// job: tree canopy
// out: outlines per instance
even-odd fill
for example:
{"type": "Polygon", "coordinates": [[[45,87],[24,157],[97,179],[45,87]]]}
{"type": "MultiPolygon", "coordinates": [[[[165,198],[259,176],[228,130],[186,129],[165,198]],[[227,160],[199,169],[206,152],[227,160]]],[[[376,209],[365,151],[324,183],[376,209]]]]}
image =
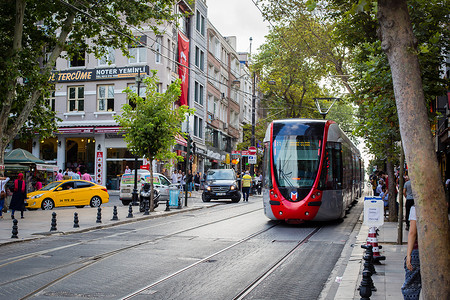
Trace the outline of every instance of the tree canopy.
{"type": "Polygon", "coordinates": [[[18,0],[14,1],[1,1],[0,7],[0,95],[0,163],[3,163],[3,153],[8,143],[22,130],[22,134],[30,133],[30,127],[33,134],[38,133],[42,139],[56,131],[55,114],[51,112],[45,100],[52,88],[48,79],[58,57],[71,58],[82,53],[93,53],[98,57],[104,55],[109,47],[120,49],[128,55],[127,46],[135,41],[133,31],[144,23],[156,32],[158,23],[175,20],[176,16],[173,12],[174,0],[143,1],[105,0],[100,2],[63,0],[58,1],[48,0],[18,0]]]}

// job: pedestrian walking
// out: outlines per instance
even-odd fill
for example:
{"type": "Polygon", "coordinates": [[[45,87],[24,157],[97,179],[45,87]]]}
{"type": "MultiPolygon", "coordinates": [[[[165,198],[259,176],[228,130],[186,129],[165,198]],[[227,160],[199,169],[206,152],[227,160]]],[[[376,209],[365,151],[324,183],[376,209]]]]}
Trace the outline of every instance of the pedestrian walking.
{"type": "Polygon", "coordinates": [[[92,176],[85,171],[84,174],[83,174],[81,179],[83,180],[90,181],[91,183],[92,179],[92,176]]]}
{"type": "Polygon", "coordinates": [[[57,174],[56,173],[55,179],[56,181],[60,181],[63,180],[63,176],[61,168],[57,174]]]}
{"type": "Polygon", "coordinates": [[[2,216],[3,210],[3,208],[5,207],[6,195],[7,197],[6,189],[6,185],[10,179],[9,177],[0,177],[0,219],[3,219],[3,214],[2,216]]]}
{"type": "Polygon", "coordinates": [[[178,182],[178,176],[175,168],[171,177],[172,183],[173,184],[177,184],[178,182]]]}
{"type": "Polygon", "coordinates": [[[410,226],[409,217],[411,208],[414,204],[414,195],[409,177],[410,176],[405,176],[406,181],[404,185],[403,191],[403,195],[404,195],[406,199],[405,206],[406,226],[405,230],[409,230],[410,226]]]}
{"type": "Polygon", "coordinates": [[[14,182],[14,187],[13,194],[11,200],[10,206],[11,212],[11,218],[14,219],[14,214],[17,209],[21,212],[21,217],[23,220],[24,216],[25,203],[26,195],[26,183],[23,179],[23,174],[19,173],[17,178],[14,182]]]}
{"type": "Polygon", "coordinates": [[[124,174],[131,174],[131,170],[127,164],[124,171],[124,174]]]}
{"type": "Polygon", "coordinates": [[[37,191],[41,189],[43,185],[42,184],[42,179],[38,177],[35,185],[35,191],[37,191]]]}
{"type": "Polygon", "coordinates": [[[410,225],[410,229],[408,235],[407,254],[405,258],[404,266],[405,272],[405,279],[404,283],[401,288],[402,293],[405,300],[418,300],[421,290],[421,280],[420,265],[418,244],[417,237],[416,214],[415,206],[412,206],[410,210],[409,221],[410,225]]]}
{"type": "Polygon", "coordinates": [[[242,178],[242,184],[243,200],[244,202],[248,202],[249,195],[252,184],[252,178],[249,173],[249,171],[246,171],[244,176],[242,178]]]}
{"type": "Polygon", "coordinates": [[[194,177],[194,181],[195,191],[199,191],[200,185],[200,180],[201,176],[199,172],[197,172],[194,177]]]}

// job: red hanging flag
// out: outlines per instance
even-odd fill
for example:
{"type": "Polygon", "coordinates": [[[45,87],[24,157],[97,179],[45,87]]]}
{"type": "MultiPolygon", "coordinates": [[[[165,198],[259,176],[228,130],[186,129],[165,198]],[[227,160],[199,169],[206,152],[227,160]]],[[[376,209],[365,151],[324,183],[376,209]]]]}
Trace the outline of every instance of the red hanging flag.
{"type": "Polygon", "coordinates": [[[189,39],[182,33],[178,31],[178,54],[179,60],[177,61],[181,64],[178,67],[178,73],[181,80],[181,95],[179,101],[180,106],[184,105],[188,106],[188,95],[189,71],[188,67],[189,59],[189,39]]]}

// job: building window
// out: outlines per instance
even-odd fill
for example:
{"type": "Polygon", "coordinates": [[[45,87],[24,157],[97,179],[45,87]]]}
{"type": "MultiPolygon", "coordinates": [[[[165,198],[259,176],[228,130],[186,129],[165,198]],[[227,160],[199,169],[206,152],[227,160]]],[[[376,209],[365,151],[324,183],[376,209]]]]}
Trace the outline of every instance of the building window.
{"type": "Polygon", "coordinates": [[[47,107],[52,111],[55,111],[55,90],[50,90],[49,93],[48,97],[45,98],[45,102],[47,107]]]}
{"type": "Polygon", "coordinates": [[[102,85],[98,86],[98,95],[97,93],[98,101],[98,105],[97,110],[100,111],[114,111],[114,85],[102,85]]]}
{"type": "Polygon", "coordinates": [[[68,87],[68,110],[69,112],[78,111],[84,111],[84,86],[71,86],[73,87],[68,87]]]}
{"type": "Polygon", "coordinates": [[[204,69],[204,52],[197,47],[195,47],[195,64],[199,69],[203,71],[204,69]]]}
{"type": "Polygon", "coordinates": [[[143,63],[147,62],[146,56],[147,52],[145,47],[146,43],[146,36],[139,36],[141,37],[136,37],[140,40],[134,44],[129,46],[129,51],[130,55],[129,62],[130,64],[135,63],[143,63]]]}
{"type": "Polygon", "coordinates": [[[112,47],[107,47],[106,52],[103,56],[98,59],[98,66],[106,66],[111,64],[115,64],[115,49],[112,47]]]}
{"type": "Polygon", "coordinates": [[[161,56],[162,42],[162,38],[161,36],[157,36],[156,38],[155,45],[155,63],[161,63],[161,56]]]}
{"type": "Polygon", "coordinates": [[[85,52],[86,51],[82,50],[77,53],[73,55],[73,56],[69,61],[69,67],[84,67],[85,65],[85,52]]]}
{"type": "Polygon", "coordinates": [[[196,81],[195,83],[194,90],[194,101],[201,105],[203,105],[204,89],[203,85],[202,85],[196,81]]]}
{"type": "Polygon", "coordinates": [[[205,35],[205,18],[197,9],[196,20],[196,28],[199,33],[203,36],[205,35]]]}
{"type": "Polygon", "coordinates": [[[196,116],[194,116],[194,135],[200,138],[203,138],[203,120],[200,118],[196,116]]]}

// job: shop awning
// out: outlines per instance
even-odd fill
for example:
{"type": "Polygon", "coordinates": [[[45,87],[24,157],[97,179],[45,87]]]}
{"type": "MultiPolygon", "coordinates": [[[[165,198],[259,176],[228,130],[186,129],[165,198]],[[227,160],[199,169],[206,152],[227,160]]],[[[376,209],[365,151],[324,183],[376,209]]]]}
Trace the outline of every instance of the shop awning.
{"type": "Polygon", "coordinates": [[[58,166],[54,165],[40,164],[36,164],[36,170],[40,171],[57,172],[58,170],[58,166]]]}
{"type": "Polygon", "coordinates": [[[188,147],[187,146],[187,142],[186,139],[185,139],[179,134],[178,133],[175,137],[176,142],[181,145],[184,146],[188,147]]]}
{"type": "Polygon", "coordinates": [[[13,164],[17,163],[22,164],[26,164],[37,163],[44,164],[46,163],[42,160],[38,158],[29,152],[23,149],[18,148],[11,151],[6,155],[4,161],[5,165],[8,164],[13,164]]]}

